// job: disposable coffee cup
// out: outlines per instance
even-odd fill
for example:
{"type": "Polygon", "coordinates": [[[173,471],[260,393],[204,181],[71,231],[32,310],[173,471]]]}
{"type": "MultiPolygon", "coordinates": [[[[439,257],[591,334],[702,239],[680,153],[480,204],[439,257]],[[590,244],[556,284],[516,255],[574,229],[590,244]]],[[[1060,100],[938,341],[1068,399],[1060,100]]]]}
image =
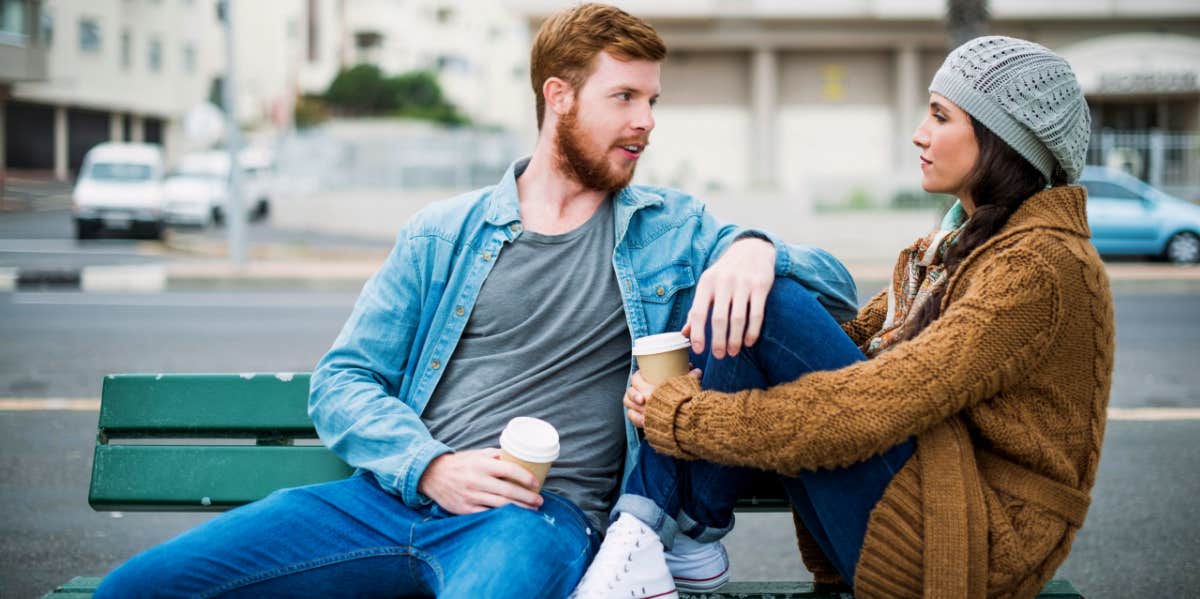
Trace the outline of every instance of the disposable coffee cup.
{"type": "Polygon", "coordinates": [[[673,332],[642,337],[635,340],[632,353],[636,358],[639,370],[644,378],[653,385],[659,385],[669,379],[689,372],[689,352],[690,340],[679,332],[673,332]]]}
{"type": "Polygon", "coordinates": [[[530,417],[517,417],[510,420],[500,436],[501,459],[519,465],[533,474],[537,479],[540,487],[544,485],[547,474],[552,464],[559,456],[560,449],[558,432],[553,425],[541,419],[530,417]]]}

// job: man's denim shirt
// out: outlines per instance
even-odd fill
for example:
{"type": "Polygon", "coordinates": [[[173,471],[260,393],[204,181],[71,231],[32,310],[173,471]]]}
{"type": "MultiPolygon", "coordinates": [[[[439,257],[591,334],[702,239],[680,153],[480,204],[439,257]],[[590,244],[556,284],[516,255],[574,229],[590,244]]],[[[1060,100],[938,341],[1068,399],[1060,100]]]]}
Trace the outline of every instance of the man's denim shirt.
{"type": "MultiPolygon", "coordinates": [[[[485,280],[505,245],[522,234],[516,179],[528,163],[528,158],[512,165],[497,185],[430,205],[409,220],[382,268],[366,283],[349,318],[329,352],[320,361],[311,380],[309,413],[323,442],[349,465],[373,472],[382,485],[412,507],[429,503],[417,485],[429,462],[453,449],[432,438],[420,416],[452,355],[485,280]]],[[[698,200],[677,190],[637,185],[626,187],[614,195],[615,246],[612,261],[632,338],[683,328],[699,276],[746,230],[718,223],[698,200]]],[[[792,277],[811,291],[839,322],[853,317],[857,311],[854,280],[839,262],[822,249],[786,245],[757,230],[777,248],[776,275],[792,277]]],[[[637,430],[627,422],[626,473],[636,457],[639,440],[637,430]]],[[[572,284],[570,272],[547,272],[565,285],[572,284]]]]}

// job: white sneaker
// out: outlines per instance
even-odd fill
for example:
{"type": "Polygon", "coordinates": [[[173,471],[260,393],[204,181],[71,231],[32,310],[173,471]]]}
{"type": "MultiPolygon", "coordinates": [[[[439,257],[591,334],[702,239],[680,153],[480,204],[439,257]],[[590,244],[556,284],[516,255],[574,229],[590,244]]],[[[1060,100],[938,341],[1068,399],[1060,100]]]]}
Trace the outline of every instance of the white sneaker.
{"type": "Polygon", "coordinates": [[[729,556],[720,541],[701,543],[679,532],[675,537],[672,549],[665,554],[665,560],[679,591],[694,593],[705,593],[714,591],[729,581],[729,556]]]}
{"type": "Polygon", "coordinates": [[[604,540],[594,560],[569,599],[679,599],[673,579],[665,561],[663,547],[656,533],[635,517],[623,512],[609,527],[604,540]]]}

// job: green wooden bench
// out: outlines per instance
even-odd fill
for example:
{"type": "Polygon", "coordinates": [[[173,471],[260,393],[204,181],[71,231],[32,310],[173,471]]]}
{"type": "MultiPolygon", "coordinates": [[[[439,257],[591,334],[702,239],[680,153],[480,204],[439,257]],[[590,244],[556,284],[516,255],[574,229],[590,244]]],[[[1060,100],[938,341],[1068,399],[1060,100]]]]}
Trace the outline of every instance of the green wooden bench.
{"type": "MultiPolygon", "coordinates": [[[[176,374],[168,375],[109,375],[104,380],[88,504],[98,511],[223,511],[261,498],[278,489],[335,480],[349,476],[353,470],[319,443],[306,411],[309,374],[176,374]]],[[[850,597],[845,593],[804,582],[730,582],[718,592],[694,597],[815,598],[850,597]]],[[[90,597],[101,578],[78,576],[44,597],[56,599],[90,597]]],[[[786,511],[789,505],[782,497],[757,497],[741,500],[739,511],[786,511]]],[[[1068,581],[1052,580],[1039,597],[1082,597],[1068,581]]]]}

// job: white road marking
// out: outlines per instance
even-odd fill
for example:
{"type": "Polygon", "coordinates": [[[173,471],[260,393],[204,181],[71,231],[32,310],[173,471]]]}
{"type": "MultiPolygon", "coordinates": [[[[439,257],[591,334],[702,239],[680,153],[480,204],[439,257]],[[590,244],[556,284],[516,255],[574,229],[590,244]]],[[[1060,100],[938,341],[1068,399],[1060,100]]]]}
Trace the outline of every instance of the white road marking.
{"type": "Polygon", "coordinates": [[[100,404],[99,398],[0,398],[0,412],[7,411],[91,411],[95,412],[99,410],[100,404]]]}
{"type": "MultiPolygon", "coordinates": [[[[17,398],[0,398],[0,412],[11,411],[99,411],[100,398],[17,398]]],[[[1109,421],[1122,421],[1158,422],[1167,421],[1193,421],[1200,420],[1200,408],[1167,408],[1151,407],[1117,408],[1109,408],[1109,421]]]]}
{"type": "Polygon", "coordinates": [[[114,306],[180,308],[250,308],[275,307],[352,308],[357,294],[353,293],[287,292],[261,294],[226,292],[204,293],[180,292],[112,294],[93,292],[18,292],[11,296],[10,303],[21,305],[74,306],[114,306]]]}

